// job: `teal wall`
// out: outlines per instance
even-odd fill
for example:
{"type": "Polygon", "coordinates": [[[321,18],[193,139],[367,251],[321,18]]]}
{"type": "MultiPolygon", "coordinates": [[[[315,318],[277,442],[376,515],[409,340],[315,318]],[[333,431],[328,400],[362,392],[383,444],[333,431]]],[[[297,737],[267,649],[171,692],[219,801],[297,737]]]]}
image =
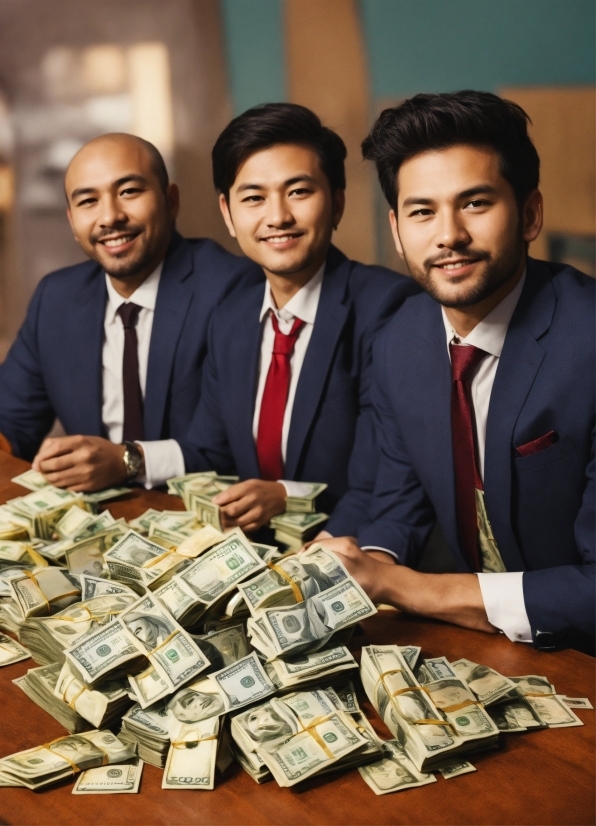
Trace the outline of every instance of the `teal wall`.
{"type": "Polygon", "coordinates": [[[491,91],[506,85],[554,85],[595,83],[595,0],[359,0],[367,44],[373,97],[378,98],[407,96],[417,92],[442,92],[471,87],[491,91]]]}
{"type": "Polygon", "coordinates": [[[248,108],[259,103],[284,100],[286,92],[283,29],[283,0],[221,0],[229,78],[234,114],[239,114],[248,108]]]}

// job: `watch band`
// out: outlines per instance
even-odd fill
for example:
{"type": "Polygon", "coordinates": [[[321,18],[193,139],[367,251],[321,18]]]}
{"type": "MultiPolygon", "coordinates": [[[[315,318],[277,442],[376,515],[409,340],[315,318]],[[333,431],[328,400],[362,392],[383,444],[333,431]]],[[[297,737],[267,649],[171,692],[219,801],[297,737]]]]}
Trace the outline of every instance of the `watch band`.
{"type": "Polygon", "coordinates": [[[126,471],[126,477],[127,481],[131,481],[139,475],[143,466],[143,456],[138,446],[132,442],[126,441],[122,443],[125,447],[123,459],[126,471]]]}

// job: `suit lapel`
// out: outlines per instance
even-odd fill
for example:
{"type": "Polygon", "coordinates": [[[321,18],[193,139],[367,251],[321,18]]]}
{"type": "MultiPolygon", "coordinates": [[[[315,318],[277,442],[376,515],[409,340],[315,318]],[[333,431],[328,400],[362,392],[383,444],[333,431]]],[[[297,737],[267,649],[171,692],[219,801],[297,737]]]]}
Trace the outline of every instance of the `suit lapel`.
{"type": "Polygon", "coordinates": [[[144,419],[145,439],[150,440],[157,440],[161,438],[169,385],[178,341],[188,312],[192,303],[192,293],[184,286],[183,281],[193,269],[194,265],[189,245],[176,233],[173,238],[165,260],[157,295],[149,351],[144,409],[144,419]]]}
{"type": "Polygon", "coordinates": [[[344,301],[350,268],[350,261],[332,247],[327,260],[315,322],[298,382],[291,419],[287,445],[285,474],[288,479],[292,479],[296,472],[305,441],[321,399],[337,345],[348,316],[349,310],[344,301]]]}
{"type": "Polygon", "coordinates": [[[69,344],[67,339],[63,341],[64,351],[72,365],[72,369],[65,367],[73,382],[72,392],[77,401],[75,406],[78,425],[76,432],[87,434],[105,435],[102,420],[103,385],[102,376],[102,352],[104,336],[104,324],[107,296],[105,277],[101,268],[97,266],[92,269],[83,291],[73,305],[71,313],[72,325],[72,339],[69,344]]]}
{"type": "Polygon", "coordinates": [[[513,433],[518,418],[544,357],[545,353],[538,340],[549,328],[555,308],[556,298],[550,281],[541,276],[538,263],[530,260],[524,288],[508,329],[491,394],[487,425],[485,456],[485,498],[487,511],[498,546],[507,570],[513,571],[525,569],[525,564],[512,528],[513,433]]]}

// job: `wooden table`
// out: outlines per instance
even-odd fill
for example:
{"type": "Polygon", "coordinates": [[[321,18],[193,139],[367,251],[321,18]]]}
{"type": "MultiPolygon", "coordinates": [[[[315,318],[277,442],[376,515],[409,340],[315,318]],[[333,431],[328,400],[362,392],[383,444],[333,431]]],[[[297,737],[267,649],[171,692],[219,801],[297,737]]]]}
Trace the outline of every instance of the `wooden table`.
{"type": "MultiPolygon", "coordinates": [[[[478,772],[446,781],[439,775],[435,784],[377,798],[354,770],[307,781],[293,789],[280,789],[273,781],[259,786],[235,763],[211,792],[161,791],[162,771],[145,764],[139,795],[72,796],[72,781],[36,794],[26,789],[0,788],[0,824],[97,824],[103,826],[173,824],[354,824],[561,824],[591,824],[595,823],[594,711],[578,711],[585,727],[545,730],[524,734],[503,735],[500,750],[472,758],[478,772]]],[[[546,675],[560,693],[573,697],[588,697],[596,706],[594,660],[573,650],[547,654],[505,639],[383,611],[364,623],[364,634],[354,637],[355,646],[372,643],[420,644],[423,656],[445,655],[450,659],[464,657],[493,667],[507,676],[546,675]]],[[[0,756],[38,745],[65,733],[57,722],[29,700],[11,681],[33,666],[31,660],[0,669],[0,694],[3,712],[0,721],[0,756]]],[[[137,491],[110,506],[113,516],[132,518],[148,507],[180,509],[180,500],[158,492],[137,491]]],[[[25,492],[9,482],[10,478],[29,466],[0,453],[0,502],[25,492]]],[[[382,736],[389,734],[370,705],[364,703],[370,720],[382,736]]]]}

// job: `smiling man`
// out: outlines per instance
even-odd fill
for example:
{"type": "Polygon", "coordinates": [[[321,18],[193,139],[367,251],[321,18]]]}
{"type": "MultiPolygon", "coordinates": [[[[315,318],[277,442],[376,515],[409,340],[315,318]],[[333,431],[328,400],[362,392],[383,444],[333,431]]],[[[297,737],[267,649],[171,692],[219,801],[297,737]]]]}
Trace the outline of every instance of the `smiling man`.
{"type": "MultiPolygon", "coordinates": [[[[217,496],[226,527],[237,525],[252,532],[285,510],[285,495],[301,495],[303,482],[325,482],[328,486],[318,505],[329,513],[346,490],[348,466],[356,432],[360,430],[360,455],[352,458],[372,480],[376,471],[377,458],[370,425],[369,384],[372,337],[409,294],[420,291],[414,281],[385,269],[350,261],[330,243],[334,231],[341,219],[345,200],[344,144],[340,137],[322,124],[312,111],[294,104],[268,104],[251,109],[232,121],[219,137],[213,151],[213,173],[224,221],[244,253],[262,268],[265,283],[238,291],[221,305],[211,325],[210,354],[203,381],[202,399],[183,449],[188,470],[216,469],[223,474],[239,474],[243,481],[217,496]]],[[[349,499],[329,524],[334,532],[354,531],[358,519],[349,499]]]]}
{"type": "Polygon", "coordinates": [[[382,333],[375,348],[373,391],[381,449],[380,467],[367,521],[355,539],[329,539],[323,543],[337,551],[373,601],[392,604],[402,610],[489,632],[501,630],[513,641],[533,642],[537,648],[548,649],[571,644],[593,651],[595,611],[594,482],[594,280],[571,267],[528,258],[527,245],[537,237],[542,227],[542,199],[539,189],[539,158],[527,132],[527,116],[518,106],[487,93],[469,91],[442,95],[421,95],[382,113],[362,147],[365,157],[376,162],[382,188],[391,207],[389,217],[395,244],[426,293],[409,300],[382,333]],[[461,573],[433,575],[413,570],[435,520],[439,520],[461,573]]]}
{"type": "Polygon", "coordinates": [[[133,480],[150,486],[162,484],[168,477],[184,472],[184,460],[177,440],[183,437],[197,405],[209,320],[216,305],[243,277],[254,282],[259,269],[208,240],[185,240],[174,229],[179,206],[178,187],[169,181],[163,159],[152,144],[128,134],[109,134],[91,141],[74,156],[65,177],[68,216],[74,236],[91,261],[50,274],[42,280],[33,297],[24,325],[0,370],[0,430],[18,456],[31,460],[52,484],[78,491],[90,491],[133,480]],[[57,417],[68,436],[44,439],[57,417]]]}

